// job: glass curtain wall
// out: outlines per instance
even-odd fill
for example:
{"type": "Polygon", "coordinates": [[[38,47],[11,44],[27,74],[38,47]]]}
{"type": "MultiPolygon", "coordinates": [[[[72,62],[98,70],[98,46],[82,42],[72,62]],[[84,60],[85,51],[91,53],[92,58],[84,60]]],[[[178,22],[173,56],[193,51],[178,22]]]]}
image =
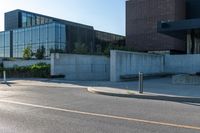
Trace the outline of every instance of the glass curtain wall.
{"type": "Polygon", "coordinates": [[[33,53],[36,53],[37,49],[41,48],[43,45],[45,49],[45,56],[50,56],[50,50],[60,49],[61,50],[65,51],[66,47],[66,36],[65,25],[57,23],[49,23],[51,24],[47,24],[33,27],[29,28],[25,28],[16,30],[13,31],[13,57],[15,57],[19,58],[23,57],[23,50],[28,47],[30,47],[33,53]]]}
{"type": "Polygon", "coordinates": [[[49,23],[53,21],[51,18],[45,17],[38,15],[33,14],[24,12],[22,12],[22,18],[21,16],[22,22],[22,28],[30,27],[33,26],[38,25],[45,24],[49,23]]]}
{"type": "Polygon", "coordinates": [[[7,32],[0,32],[0,57],[10,57],[10,31],[5,31],[7,32]]]}
{"type": "Polygon", "coordinates": [[[70,47],[69,45],[68,49],[69,47],[68,52],[72,52],[72,54],[78,45],[78,48],[81,44],[82,48],[84,46],[87,50],[88,53],[92,53],[94,50],[94,30],[92,29],[83,28],[78,26],[72,26],[68,25],[67,27],[68,31],[68,36],[70,43],[69,41],[70,47]]]}
{"type": "Polygon", "coordinates": [[[96,49],[97,53],[101,53],[102,52],[110,45],[125,46],[125,37],[123,36],[113,34],[99,31],[95,31],[95,39],[96,49]]]}

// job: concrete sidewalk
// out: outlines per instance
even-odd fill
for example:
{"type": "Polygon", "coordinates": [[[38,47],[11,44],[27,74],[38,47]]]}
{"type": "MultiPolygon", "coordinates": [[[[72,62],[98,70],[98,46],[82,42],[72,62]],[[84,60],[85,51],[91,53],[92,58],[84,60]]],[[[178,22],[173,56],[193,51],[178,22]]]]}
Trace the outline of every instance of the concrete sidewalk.
{"type": "MultiPolygon", "coordinates": [[[[175,85],[171,83],[171,78],[166,78],[154,79],[144,80],[144,94],[138,94],[138,83],[137,81],[131,82],[119,82],[99,81],[68,81],[59,79],[55,80],[49,79],[37,79],[33,78],[35,79],[10,79],[8,80],[10,84],[7,85],[16,86],[20,85],[29,86],[39,86],[64,87],[85,88],[89,88],[90,91],[101,94],[113,95],[129,97],[137,97],[141,98],[144,97],[149,98],[160,99],[165,98],[163,99],[169,98],[173,100],[174,98],[178,98],[182,100],[183,102],[183,98],[188,99],[194,99],[196,100],[200,98],[200,86],[194,85],[175,85]]],[[[5,91],[5,87],[10,87],[5,85],[0,85],[0,89],[4,89],[5,91]]]]}
{"type": "Polygon", "coordinates": [[[141,94],[139,92],[135,91],[119,89],[110,88],[106,87],[88,87],[88,89],[87,90],[92,93],[104,95],[111,96],[121,97],[132,98],[143,99],[158,100],[162,100],[176,102],[181,102],[196,103],[200,103],[200,97],[190,97],[184,96],[170,95],[154,93],[151,93],[145,92],[141,94]]]}
{"type": "Polygon", "coordinates": [[[113,86],[105,87],[105,86],[98,87],[98,86],[89,87],[88,90],[89,92],[106,95],[113,96],[125,97],[136,98],[150,99],[157,100],[162,100],[184,102],[193,102],[200,103],[200,86],[196,85],[176,85],[171,83],[171,78],[162,78],[158,79],[154,79],[146,80],[144,82],[144,93],[142,94],[141,95],[138,91],[138,83],[137,81],[133,82],[123,82],[113,83],[113,86]],[[118,83],[118,87],[117,85],[118,83]]]}
{"type": "MultiPolygon", "coordinates": [[[[154,79],[144,80],[144,93],[153,94],[158,94],[174,96],[181,97],[200,97],[200,86],[196,85],[178,85],[172,84],[171,79],[172,78],[161,78],[159,79],[154,79]]],[[[104,90],[106,89],[100,87],[106,87],[111,89],[124,90],[138,92],[138,82],[136,81],[133,82],[119,82],[115,83],[109,82],[104,82],[104,84],[100,84],[100,82],[97,83],[92,86],[93,88],[97,88],[99,87],[104,90]]]]}

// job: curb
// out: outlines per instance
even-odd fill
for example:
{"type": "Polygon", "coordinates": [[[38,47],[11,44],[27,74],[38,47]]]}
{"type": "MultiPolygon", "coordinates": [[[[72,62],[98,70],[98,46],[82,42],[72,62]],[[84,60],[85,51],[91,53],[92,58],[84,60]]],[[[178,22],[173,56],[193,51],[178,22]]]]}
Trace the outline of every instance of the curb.
{"type": "Polygon", "coordinates": [[[97,94],[106,95],[111,96],[124,97],[131,97],[136,95],[137,94],[133,93],[127,94],[129,93],[125,94],[116,93],[108,92],[100,91],[100,90],[92,88],[93,87],[88,87],[87,90],[92,93],[97,94]]]}
{"type": "Polygon", "coordinates": [[[121,94],[119,93],[109,92],[101,91],[101,90],[90,87],[87,88],[88,92],[90,92],[96,94],[104,95],[109,96],[121,97],[130,98],[142,99],[157,100],[170,101],[174,102],[191,103],[200,103],[200,97],[192,97],[176,96],[165,95],[155,94],[141,94],[135,93],[127,94],[129,93],[125,94],[121,94]]]}

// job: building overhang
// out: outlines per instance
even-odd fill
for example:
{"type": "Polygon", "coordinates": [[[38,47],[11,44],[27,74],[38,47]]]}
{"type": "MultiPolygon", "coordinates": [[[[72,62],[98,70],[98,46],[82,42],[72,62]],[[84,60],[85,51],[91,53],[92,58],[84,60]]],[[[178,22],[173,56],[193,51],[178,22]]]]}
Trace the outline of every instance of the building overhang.
{"type": "Polygon", "coordinates": [[[188,31],[195,29],[200,29],[200,19],[186,19],[188,20],[174,21],[164,21],[158,22],[157,26],[157,30],[159,34],[160,33],[168,35],[179,39],[184,40],[188,31]]]}

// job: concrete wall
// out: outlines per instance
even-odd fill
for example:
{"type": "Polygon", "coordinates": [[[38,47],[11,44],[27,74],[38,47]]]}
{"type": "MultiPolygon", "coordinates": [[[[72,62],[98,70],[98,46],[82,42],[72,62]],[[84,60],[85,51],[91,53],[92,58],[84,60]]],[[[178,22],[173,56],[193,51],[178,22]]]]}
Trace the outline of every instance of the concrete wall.
{"type": "Polygon", "coordinates": [[[104,56],[85,55],[67,54],[52,54],[51,57],[51,75],[57,75],[64,74],[66,79],[69,80],[91,80],[95,81],[100,80],[109,80],[110,78],[110,65],[109,58],[104,56]]]}
{"type": "Polygon", "coordinates": [[[3,64],[5,68],[11,68],[17,66],[28,66],[33,65],[39,63],[43,63],[50,64],[50,60],[17,60],[13,61],[3,61],[3,64]]]}
{"type": "Polygon", "coordinates": [[[193,55],[166,55],[165,58],[165,70],[166,72],[177,73],[182,73],[195,74],[196,72],[200,72],[200,54],[195,54],[193,55]]]}
{"type": "Polygon", "coordinates": [[[163,64],[164,60],[164,56],[160,55],[143,53],[129,52],[114,50],[111,51],[111,55],[110,62],[111,62],[110,69],[110,73],[111,81],[120,81],[120,76],[123,75],[134,74],[138,74],[139,72],[143,72],[147,74],[155,73],[159,73],[164,71],[164,68],[163,64]]]}
{"type": "Polygon", "coordinates": [[[111,56],[110,63],[111,61],[110,68],[110,73],[111,81],[120,81],[120,76],[122,75],[137,74],[140,72],[142,72],[146,74],[160,73],[162,72],[176,74],[184,73],[187,74],[195,74],[196,72],[200,72],[200,54],[186,55],[160,55],[143,53],[129,52],[113,50],[111,52],[111,56]]]}

